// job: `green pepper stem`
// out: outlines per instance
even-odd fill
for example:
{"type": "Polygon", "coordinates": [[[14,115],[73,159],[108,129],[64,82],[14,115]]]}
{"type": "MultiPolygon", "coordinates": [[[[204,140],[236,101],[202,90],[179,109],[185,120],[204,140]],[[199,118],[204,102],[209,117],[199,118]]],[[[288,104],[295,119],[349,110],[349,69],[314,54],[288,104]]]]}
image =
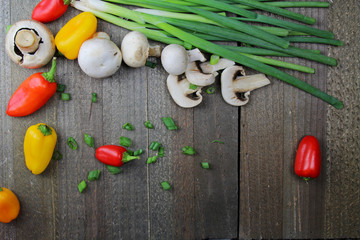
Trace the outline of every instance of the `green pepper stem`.
{"type": "Polygon", "coordinates": [[[63,0],[64,5],[69,5],[71,1],[72,0],[63,0]]]}
{"type": "Polygon", "coordinates": [[[306,182],[307,183],[313,178],[307,177],[303,177],[303,178],[306,182]]]}
{"type": "Polygon", "coordinates": [[[52,131],[50,127],[44,124],[40,124],[38,127],[38,130],[45,136],[51,135],[52,133],[52,131]]]}
{"type": "Polygon", "coordinates": [[[52,61],[52,65],[50,70],[49,72],[45,72],[41,74],[45,79],[46,80],[51,83],[54,82],[56,82],[54,76],[56,69],[56,57],[53,57],[52,61]]]}
{"type": "Polygon", "coordinates": [[[128,162],[136,159],[140,159],[140,157],[138,156],[132,156],[126,152],[123,153],[122,161],[123,163],[127,163],[128,162]]]}
{"type": "Polygon", "coordinates": [[[3,191],[2,187],[0,187],[0,192],[3,191]]]}

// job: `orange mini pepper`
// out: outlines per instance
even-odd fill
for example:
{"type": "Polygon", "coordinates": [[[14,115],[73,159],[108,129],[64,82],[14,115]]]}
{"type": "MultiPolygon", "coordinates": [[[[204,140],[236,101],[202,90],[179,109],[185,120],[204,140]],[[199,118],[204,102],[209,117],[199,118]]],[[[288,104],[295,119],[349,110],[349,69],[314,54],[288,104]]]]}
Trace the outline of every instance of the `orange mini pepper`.
{"type": "Polygon", "coordinates": [[[0,222],[7,223],[8,223],[17,218],[18,215],[20,210],[20,204],[18,199],[16,195],[10,190],[6,188],[2,187],[0,187],[0,222]]]}

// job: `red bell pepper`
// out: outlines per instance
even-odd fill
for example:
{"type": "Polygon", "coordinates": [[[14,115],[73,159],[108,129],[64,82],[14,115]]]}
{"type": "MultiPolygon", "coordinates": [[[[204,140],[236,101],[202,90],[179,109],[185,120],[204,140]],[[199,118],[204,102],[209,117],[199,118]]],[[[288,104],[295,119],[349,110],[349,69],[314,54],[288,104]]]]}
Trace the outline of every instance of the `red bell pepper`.
{"type": "Polygon", "coordinates": [[[57,88],[57,84],[55,81],[54,76],[56,69],[56,58],[53,58],[52,62],[52,66],[49,72],[43,73],[39,72],[32,75],[25,80],[18,88],[14,93],[10,99],[7,108],[6,113],[10,116],[15,117],[19,117],[28,115],[36,111],[42,107],[55,93],[57,88]]]}
{"type": "Polygon", "coordinates": [[[32,19],[45,23],[53,21],[57,19],[63,15],[66,11],[70,3],[70,0],[41,0],[34,9],[32,13],[32,19]]]}
{"type": "Polygon", "coordinates": [[[321,163],[321,159],[320,146],[318,140],[313,136],[305,136],[301,141],[298,148],[295,161],[295,172],[298,176],[302,177],[307,181],[312,178],[316,178],[320,175],[321,163]]]}
{"type": "Polygon", "coordinates": [[[136,156],[132,156],[128,153],[126,152],[127,150],[123,147],[115,145],[105,145],[96,149],[95,157],[100,161],[107,165],[118,167],[122,166],[123,164],[135,159],[139,159],[141,157],[136,156]]]}

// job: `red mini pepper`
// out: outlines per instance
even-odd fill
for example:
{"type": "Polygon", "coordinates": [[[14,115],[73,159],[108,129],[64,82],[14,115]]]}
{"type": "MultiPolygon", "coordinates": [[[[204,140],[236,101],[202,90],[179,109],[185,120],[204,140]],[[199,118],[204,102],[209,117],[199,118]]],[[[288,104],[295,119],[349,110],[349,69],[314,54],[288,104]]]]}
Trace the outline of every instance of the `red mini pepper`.
{"type": "Polygon", "coordinates": [[[66,11],[69,5],[70,1],[71,0],[41,0],[34,9],[32,13],[32,19],[39,21],[43,23],[50,22],[55,20],[62,16],[66,11]]]}
{"type": "Polygon", "coordinates": [[[298,176],[302,177],[307,181],[312,178],[316,178],[320,175],[321,163],[321,159],[320,146],[318,140],[313,136],[305,136],[301,141],[298,148],[295,161],[295,172],[298,176]]]}
{"type": "Polygon", "coordinates": [[[123,164],[135,159],[139,159],[141,157],[135,156],[130,156],[130,155],[125,148],[120,146],[114,145],[105,145],[96,149],[95,157],[100,161],[107,165],[118,167],[122,166],[123,164]]]}
{"type": "Polygon", "coordinates": [[[10,116],[15,117],[19,117],[28,115],[36,111],[42,107],[55,93],[57,88],[57,84],[55,81],[54,76],[56,69],[56,58],[54,57],[52,61],[52,66],[49,72],[45,73],[40,72],[32,75],[25,80],[18,88],[14,93],[10,99],[7,108],[6,113],[10,116]]]}

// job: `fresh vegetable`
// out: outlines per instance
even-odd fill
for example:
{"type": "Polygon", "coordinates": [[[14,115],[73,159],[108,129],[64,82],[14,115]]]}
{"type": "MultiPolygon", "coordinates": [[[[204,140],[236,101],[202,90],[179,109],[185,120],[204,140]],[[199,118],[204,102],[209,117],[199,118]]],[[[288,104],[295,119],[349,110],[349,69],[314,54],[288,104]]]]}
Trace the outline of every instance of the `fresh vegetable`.
{"type": "Polygon", "coordinates": [[[152,68],[154,68],[158,65],[156,63],[151,61],[147,60],[145,64],[145,66],[152,68]]]}
{"type": "Polygon", "coordinates": [[[201,164],[202,168],[207,169],[211,168],[210,167],[209,163],[207,162],[201,162],[201,164]]]}
{"type": "Polygon", "coordinates": [[[210,60],[210,64],[213,65],[217,64],[219,62],[220,56],[216,55],[211,55],[210,60]]]}
{"type": "Polygon", "coordinates": [[[32,75],[25,80],[18,88],[14,93],[10,99],[7,108],[6,113],[10,116],[15,117],[19,117],[26,116],[33,113],[39,109],[55,94],[57,87],[54,76],[56,69],[56,58],[53,57],[52,66],[49,72],[43,73],[39,72],[32,75]]]}
{"type": "Polygon", "coordinates": [[[155,155],[155,156],[148,157],[147,162],[147,164],[155,163],[157,160],[158,156],[155,155]]]}
{"type": "Polygon", "coordinates": [[[190,83],[189,87],[190,88],[188,89],[195,90],[199,87],[197,85],[190,83]]]}
{"type": "Polygon", "coordinates": [[[16,195],[9,189],[4,187],[0,187],[0,222],[4,223],[8,223],[17,218],[20,211],[20,203],[16,195]]]}
{"type": "Polygon", "coordinates": [[[92,93],[92,102],[95,103],[97,102],[97,94],[96,93],[92,93]]]}
{"type": "Polygon", "coordinates": [[[160,157],[164,157],[164,150],[165,150],[163,146],[161,146],[158,150],[158,156],[160,157]]]}
{"type": "Polygon", "coordinates": [[[71,0],[42,0],[37,4],[32,13],[32,19],[45,23],[53,21],[57,19],[63,15],[66,11],[69,5],[70,1],[71,0]]]}
{"type": "Polygon", "coordinates": [[[131,156],[127,153],[125,148],[120,146],[114,145],[105,145],[96,149],[95,157],[104,164],[113,166],[118,167],[122,166],[123,164],[135,159],[140,159],[140,157],[136,156],[131,156]]]}
{"type": "Polygon", "coordinates": [[[161,118],[163,122],[168,129],[169,130],[177,130],[178,128],[173,119],[171,118],[173,117],[165,117],[161,118]]]}
{"type": "Polygon", "coordinates": [[[57,87],[56,92],[64,93],[63,92],[65,91],[66,87],[66,85],[57,83],[57,87]]]}
{"type": "Polygon", "coordinates": [[[132,124],[128,123],[126,123],[121,127],[124,129],[131,131],[135,129],[135,128],[132,124]]]}
{"type": "Polygon", "coordinates": [[[95,147],[94,142],[94,138],[90,135],[85,133],[84,136],[84,140],[87,145],[94,148],[95,147]]]}
{"type": "Polygon", "coordinates": [[[145,127],[149,129],[153,129],[154,127],[154,125],[148,120],[145,122],[144,123],[145,127]]]}
{"type": "Polygon", "coordinates": [[[87,185],[85,181],[86,180],[82,180],[78,185],[78,189],[81,194],[85,189],[86,189],[87,185]]]}
{"type": "Polygon", "coordinates": [[[196,152],[194,148],[190,146],[186,146],[181,149],[183,154],[189,155],[193,155],[197,153],[196,152]]]}
{"type": "Polygon", "coordinates": [[[95,33],[97,28],[97,19],[92,13],[88,12],[83,12],[73,18],[64,25],[60,30],[55,37],[55,44],[59,52],[60,52],[68,59],[72,60],[77,59],[81,45],[95,33]]]}
{"type": "Polygon", "coordinates": [[[61,160],[63,156],[58,150],[54,150],[52,157],[52,159],[57,160],[61,160]]]}
{"type": "Polygon", "coordinates": [[[88,181],[93,181],[98,180],[101,172],[100,170],[93,170],[89,172],[88,175],[88,181]]]}
{"type": "Polygon", "coordinates": [[[149,149],[154,151],[158,151],[159,147],[160,149],[161,143],[160,142],[154,141],[150,144],[149,149]]]}
{"type": "Polygon", "coordinates": [[[123,136],[122,135],[119,139],[119,144],[122,146],[126,147],[130,147],[132,143],[131,139],[123,136]]]}
{"type": "Polygon", "coordinates": [[[69,101],[71,99],[71,95],[68,93],[61,93],[61,100],[65,101],[69,101]]]}
{"type": "MultiPolygon", "coordinates": [[[[200,104],[201,103],[203,99],[201,93],[201,87],[197,87],[196,89],[190,89],[191,84],[184,75],[178,75],[180,76],[172,75],[170,74],[168,77],[166,82],[168,90],[171,96],[175,103],[181,107],[186,108],[191,108],[196,106],[200,104]]],[[[175,130],[177,129],[172,129],[175,130]]]]}
{"type": "Polygon", "coordinates": [[[122,169],[120,167],[116,167],[108,165],[106,166],[109,172],[114,175],[118,174],[122,172],[122,169]]]}
{"type": "Polygon", "coordinates": [[[168,181],[164,181],[160,183],[163,189],[166,190],[170,190],[171,188],[171,186],[168,181]]]}
{"type": "Polygon", "coordinates": [[[207,94],[214,94],[216,90],[217,89],[213,86],[210,87],[205,90],[207,94]]]}
{"type": "Polygon", "coordinates": [[[38,123],[40,124],[33,125],[28,128],[25,135],[24,142],[24,151],[26,166],[32,173],[36,175],[42,173],[46,169],[52,158],[54,151],[57,139],[57,134],[53,128],[43,123],[38,123]]]}
{"type": "Polygon", "coordinates": [[[135,152],[131,155],[136,156],[137,156],[141,155],[144,151],[143,149],[139,149],[140,150],[133,151],[135,152]]]}
{"type": "Polygon", "coordinates": [[[297,150],[294,169],[296,174],[297,175],[303,178],[307,181],[313,178],[317,178],[320,174],[321,166],[321,155],[320,146],[318,140],[313,136],[308,135],[303,138],[300,143],[297,150]]]}
{"type": "Polygon", "coordinates": [[[72,137],[69,137],[67,140],[67,144],[72,150],[76,150],[78,147],[77,141],[72,137]]]}

